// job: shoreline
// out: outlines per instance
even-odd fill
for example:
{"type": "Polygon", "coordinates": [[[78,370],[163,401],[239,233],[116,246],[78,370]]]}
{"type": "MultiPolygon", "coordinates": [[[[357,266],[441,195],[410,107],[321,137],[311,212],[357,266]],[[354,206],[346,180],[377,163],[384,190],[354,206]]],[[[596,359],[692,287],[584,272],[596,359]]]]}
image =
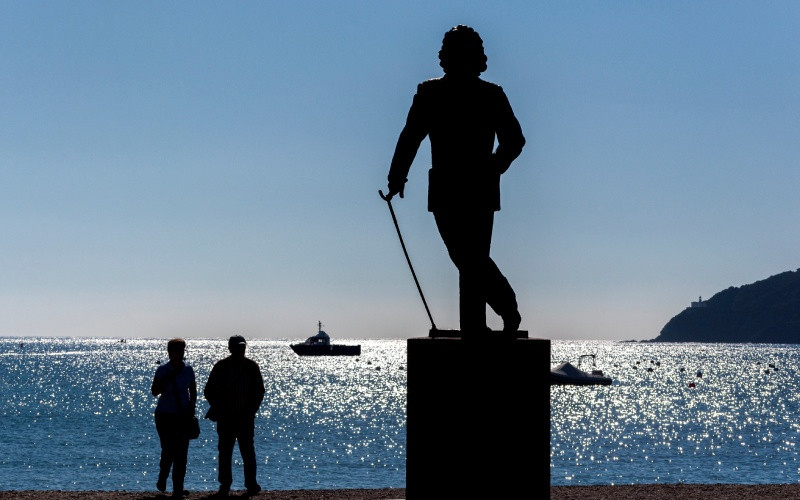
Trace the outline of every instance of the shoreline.
{"type": "MultiPolygon", "coordinates": [[[[258,494],[251,497],[243,490],[232,490],[227,498],[255,498],[261,500],[314,500],[318,499],[333,500],[400,500],[405,499],[405,488],[382,488],[380,489],[346,489],[324,490],[263,490],[258,494]]],[[[73,491],[51,490],[0,490],[0,500],[165,500],[171,498],[171,489],[164,493],[153,491],[136,492],[122,491],[73,491]]],[[[213,500],[221,498],[216,495],[216,491],[190,491],[188,496],[182,497],[188,500],[213,500]]]]}
{"type": "Polygon", "coordinates": [[[597,500],[620,499],[651,500],[667,499],[696,500],[786,500],[800,498],[800,484],[767,484],[751,485],[729,484],[649,484],[645,485],[559,486],[551,487],[551,500],[597,500]]]}
{"type": "MultiPolygon", "coordinates": [[[[741,485],[735,484],[666,484],[632,485],[554,486],[550,488],[550,500],[597,500],[620,499],[652,500],[681,498],[681,500],[740,500],[744,498],[751,500],[786,500],[800,498],[800,484],[788,484],[741,485]]],[[[401,500],[406,498],[405,488],[383,488],[376,489],[296,490],[281,490],[263,491],[253,498],[266,500],[401,500]]],[[[170,497],[170,493],[110,491],[10,490],[0,490],[0,500],[20,499],[25,500],[164,500],[170,497]]],[[[190,492],[187,499],[196,500],[217,498],[214,491],[190,492]]],[[[244,490],[231,492],[230,498],[249,498],[244,490]]]]}

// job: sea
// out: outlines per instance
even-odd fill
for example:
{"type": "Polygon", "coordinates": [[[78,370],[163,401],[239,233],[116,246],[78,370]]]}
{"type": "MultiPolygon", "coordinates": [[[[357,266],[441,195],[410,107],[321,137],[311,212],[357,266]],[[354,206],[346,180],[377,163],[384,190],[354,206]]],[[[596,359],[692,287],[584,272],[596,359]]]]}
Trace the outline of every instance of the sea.
{"type": "MultiPolygon", "coordinates": [[[[62,490],[155,491],[159,467],[160,447],[153,416],[157,399],[149,392],[157,365],[167,362],[166,339],[24,338],[0,338],[0,490],[62,490]]],[[[405,340],[372,340],[336,341],[361,345],[361,356],[299,357],[289,348],[290,340],[248,340],[247,356],[259,363],[267,392],[256,419],[255,444],[258,462],[258,480],[262,487],[270,490],[400,487],[405,485],[406,366],[405,340]]],[[[216,425],[203,418],[209,406],[201,394],[214,363],[229,354],[226,339],[187,339],[186,362],[194,368],[199,392],[197,412],[202,430],[199,438],[190,442],[185,488],[192,491],[218,490],[216,425]]],[[[243,470],[238,448],[234,450],[233,489],[244,489],[243,470]]]]}
{"type": "MultiPolygon", "coordinates": [[[[550,479],[552,485],[695,483],[768,484],[800,482],[799,440],[800,436],[800,345],[656,343],[552,340],[551,367],[567,361],[585,370],[598,369],[614,380],[609,386],[553,386],[550,393],[550,479]]],[[[155,491],[160,450],[153,419],[156,398],[149,393],[155,368],[166,361],[166,339],[0,337],[0,490],[58,490],[155,491]]],[[[248,356],[260,363],[267,393],[256,420],[256,444],[259,483],[266,489],[404,488],[406,451],[406,340],[360,340],[339,341],[363,346],[360,356],[328,357],[299,357],[289,348],[290,340],[249,340],[248,356]]],[[[217,490],[217,457],[215,424],[202,418],[209,406],[201,396],[197,405],[202,434],[190,444],[186,488],[193,491],[217,490]]],[[[227,339],[187,339],[186,361],[195,368],[200,394],[213,364],[227,354],[227,339]]],[[[234,489],[243,488],[242,463],[234,450],[234,489]]]]}

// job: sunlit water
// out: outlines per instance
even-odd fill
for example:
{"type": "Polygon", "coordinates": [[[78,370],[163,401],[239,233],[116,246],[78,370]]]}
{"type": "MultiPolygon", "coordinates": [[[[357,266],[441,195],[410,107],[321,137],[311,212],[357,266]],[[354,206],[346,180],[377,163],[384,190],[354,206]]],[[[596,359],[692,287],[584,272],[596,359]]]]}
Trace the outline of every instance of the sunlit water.
{"type": "MultiPolygon", "coordinates": [[[[615,380],[611,386],[553,387],[551,391],[551,481],[552,485],[659,483],[791,483],[800,481],[797,443],[800,436],[800,346],[623,343],[552,341],[552,366],[565,360],[576,364],[582,354],[595,354],[597,367],[615,380]]],[[[131,339],[122,344],[118,339],[0,338],[0,490],[18,489],[107,490],[154,491],[160,450],[152,416],[156,400],[148,391],[156,366],[166,360],[165,340],[131,339]]],[[[259,481],[267,489],[304,489],[405,487],[406,412],[406,340],[342,341],[362,344],[361,357],[300,358],[288,348],[289,341],[251,341],[247,354],[260,363],[268,391],[256,422],[256,447],[259,463],[259,481]]],[[[186,488],[197,491],[216,489],[216,433],[212,423],[201,419],[201,437],[191,442],[186,488]]],[[[189,340],[187,360],[195,367],[200,393],[213,363],[228,354],[225,340],[189,340]]],[[[234,487],[243,487],[242,467],[235,451],[234,487]]],[[[198,412],[202,416],[208,405],[201,397],[198,412]]]]}
{"type": "MultiPolygon", "coordinates": [[[[156,399],[149,392],[156,365],[166,361],[166,340],[70,339],[1,338],[0,343],[0,416],[3,428],[0,438],[0,490],[20,489],[105,490],[155,491],[160,449],[153,418],[156,399]]],[[[269,489],[405,487],[405,409],[406,387],[405,340],[365,340],[340,343],[361,343],[361,357],[298,357],[289,347],[289,341],[252,341],[248,344],[248,356],[260,363],[267,392],[256,421],[256,447],[261,485],[269,489]]],[[[201,418],[201,437],[190,444],[186,486],[190,490],[217,490],[216,433],[213,423],[201,418]]],[[[213,364],[228,354],[226,340],[189,340],[186,359],[195,369],[200,394],[213,364]]],[[[241,460],[234,450],[234,488],[244,488],[241,460]]],[[[202,417],[209,406],[201,396],[197,414],[202,417]]]]}
{"type": "MultiPolygon", "coordinates": [[[[771,345],[678,344],[575,342],[553,342],[552,363],[567,361],[576,364],[581,354],[597,354],[597,367],[613,378],[612,386],[556,387],[551,388],[551,480],[553,485],[656,483],[794,483],[800,481],[800,463],[798,459],[798,439],[800,435],[800,346],[771,345]]],[[[587,369],[592,365],[586,360],[580,367],[587,369]]]]}

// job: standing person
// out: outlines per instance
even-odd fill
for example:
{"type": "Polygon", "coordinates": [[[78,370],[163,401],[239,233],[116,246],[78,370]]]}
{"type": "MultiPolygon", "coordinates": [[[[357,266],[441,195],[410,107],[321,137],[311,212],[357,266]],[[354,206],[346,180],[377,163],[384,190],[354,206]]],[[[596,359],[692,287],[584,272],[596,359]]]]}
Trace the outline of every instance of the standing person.
{"type": "Polygon", "coordinates": [[[172,467],[173,497],[179,497],[189,494],[184,489],[184,481],[186,472],[189,441],[188,431],[189,419],[194,414],[197,395],[195,375],[192,367],[183,362],[187,342],[180,338],[175,338],[168,341],[167,346],[169,361],[156,369],[151,388],[152,395],[159,397],[155,411],[155,423],[161,446],[160,467],[158,479],[156,485],[158,490],[162,492],[166,491],[166,481],[172,467]]]}
{"type": "Polygon", "coordinates": [[[521,320],[514,291],[490,256],[494,212],[500,210],[500,177],[520,154],[525,142],[519,123],[502,88],[478,77],[487,68],[482,39],[470,26],[458,25],[445,33],[439,57],[445,76],[419,83],[404,127],[399,137],[388,176],[388,200],[398,193],[402,199],[408,172],[423,139],[428,135],[431,147],[432,165],[429,171],[428,210],[433,213],[437,227],[452,260],[459,272],[459,305],[462,335],[486,334],[486,304],[502,317],[505,332],[516,332],[521,320]],[[495,138],[498,145],[494,151],[495,138]]]}
{"type": "Polygon", "coordinates": [[[250,496],[262,490],[257,481],[257,469],[254,436],[255,417],[265,394],[265,388],[259,365],[254,361],[245,357],[246,341],[242,336],[231,336],[227,345],[231,355],[219,361],[213,367],[204,390],[204,395],[210,405],[208,417],[217,422],[219,461],[219,472],[218,479],[220,484],[219,495],[225,495],[229,493],[232,482],[232,472],[231,463],[234,444],[238,441],[240,451],[243,461],[245,486],[250,496]]]}

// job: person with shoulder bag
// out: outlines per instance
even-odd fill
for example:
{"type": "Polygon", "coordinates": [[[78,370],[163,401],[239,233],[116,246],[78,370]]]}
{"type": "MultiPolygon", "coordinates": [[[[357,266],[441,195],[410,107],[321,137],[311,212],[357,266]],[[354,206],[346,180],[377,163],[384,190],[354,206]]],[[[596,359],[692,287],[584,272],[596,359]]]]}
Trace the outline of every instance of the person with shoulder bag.
{"type": "Polygon", "coordinates": [[[182,497],[189,494],[184,489],[184,481],[186,472],[189,441],[199,436],[199,425],[195,416],[197,393],[196,381],[193,368],[184,362],[186,343],[182,338],[170,339],[167,345],[169,361],[158,367],[155,373],[151,389],[152,394],[159,397],[155,412],[155,425],[160,440],[161,450],[159,475],[156,485],[158,490],[162,492],[166,491],[166,482],[172,468],[173,497],[182,497]]]}

